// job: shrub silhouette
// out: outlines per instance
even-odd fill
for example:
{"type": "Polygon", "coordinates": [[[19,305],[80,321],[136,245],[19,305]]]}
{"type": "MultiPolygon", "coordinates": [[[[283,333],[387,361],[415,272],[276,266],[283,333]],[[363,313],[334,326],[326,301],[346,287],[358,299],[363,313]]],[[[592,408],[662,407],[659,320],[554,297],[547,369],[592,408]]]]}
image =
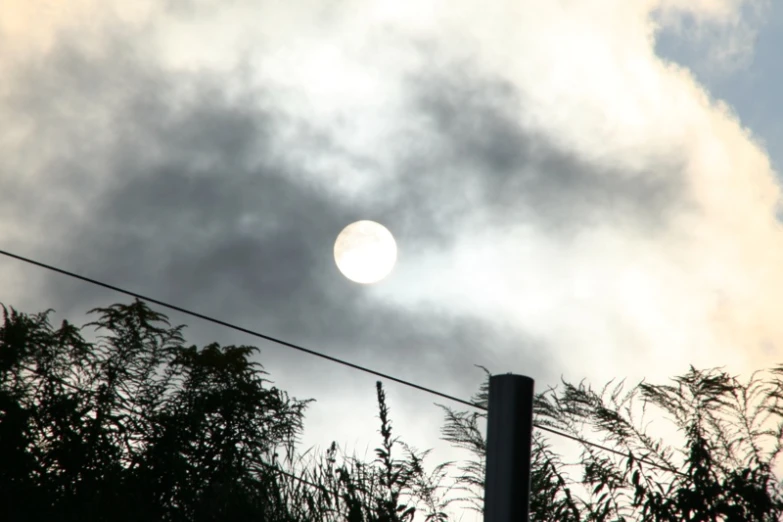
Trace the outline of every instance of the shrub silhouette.
{"type": "Polygon", "coordinates": [[[432,474],[424,472],[423,455],[393,438],[384,389],[377,383],[382,439],[375,461],[367,464],[356,458],[340,455],[335,443],[310,468],[295,470],[307,454],[295,456],[295,445],[309,400],[298,401],[270,384],[261,366],[250,359],[257,349],[249,346],[186,346],[180,326],[172,327],[165,316],[137,301],[89,311],[98,318],[85,326],[94,328],[99,335],[94,344],[83,339],[80,329],[65,321],[56,329],[49,322],[50,311],[31,316],[3,306],[3,323],[0,327],[0,515],[1,520],[26,521],[55,520],[276,521],[352,520],[394,522],[411,520],[418,508],[430,520],[445,520],[435,481],[443,478],[445,465],[432,474]],[[401,446],[406,456],[399,460],[393,453],[401,446]],[[308,484],[291,477],[296,472],[308,484]]]}
{"type": "MultiPolygon", "coordinates": [[[[458,466],[448,461],[427,471],[428,450],[421,453],[394,436],[386,394],[380,382],[376,384],[381,440],[370,462],[347,454],[334,443],[322,454],[296,452],[308,400],[296,400],[272,385],[260,364],[252,360],[257,349],[250,346],[186,345],[181,326],[171,326],[166,316],[137,301],[91,310],[97,340],[88,343],[79,328],[65,321],[56,329],[48,322],[51,311],[30,315],[4,306],[0,335],[0,521],[138,521],[409,522],[415,520],[446,522],[450,506],[467,501],[474,510],[482,511],[486,442],[482,433],[485,413],[456,411],[441,405],[444,413],[443,440],[470,451],[474,457],[458,466]],[[460,498],[449,497],[452,487],[463,492],[460,498]]],[[[627,521],[654,522],[773,522],[783,517],[783,491],[774,473],[783,445],[783,369],[783,365],[742,382],[719,370],[691,370],[662,386],[643,382],[625,392],[623,383],[598,390],[566,382],[537,394],[534,405],[535,422],[583,438],[588,431],[627,457],[621,457],[584,445],[577,465],[564,463],[543,431],[534,430],[531,487],[531,520],[581,522],[627,521]],[[670,419],[686,440],[683,449],[673,449],[646,432],[644,417],[651,408],[670,419]]],[[[478,403],[487,405],[489,371],[474,399],[478,403]]]]}

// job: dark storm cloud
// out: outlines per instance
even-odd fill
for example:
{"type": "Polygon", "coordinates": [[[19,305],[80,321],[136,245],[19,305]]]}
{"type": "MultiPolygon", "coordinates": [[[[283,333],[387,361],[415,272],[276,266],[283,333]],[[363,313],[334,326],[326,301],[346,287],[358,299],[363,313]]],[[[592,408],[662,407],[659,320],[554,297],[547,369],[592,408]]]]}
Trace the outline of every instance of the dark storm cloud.
{"type": "Polygon", "coordinates": [[[513,85],[499,79],[486,78],[472,70],[469,63],[451,67],[431,67],[428,75],[411,79],[411,112],[429,116],[433,140],[443,146],[445,154],[412,159],[417,172],[427,171],[436,177],[438,172],[458,172],[450,179],[443,177],[443,185],[453,189],[445,195],[452,199],[465,186],[475,187],[483,207],[489,210],[497,226],[530,223],[566,239],[596,224],[622,221],[646,234],[665,231],[673,215],[693,203],[679,173],[683,166],[683,159],[678,157],[660,158],[654,171],[623,172],[589,162],[547,140],[544,136],[526,131],[514,119],[521,101],[513,85]]]}
{"type": "MultiPolygon", "coordinates": [[[[549,372],[540,344],[498,330],[479,317],[457,317],[448,311],[411,312],[368,299],[366,289],[346,282],[335,270],[331,250],[336,233],[353,219],[377,219],[391,228],[404,251],[447,250],[465,225],[481,214],[498,226],[530,221],[552,233],[573,233],[597,220],[619,218],[650,230],[663,227],[681,189],[670,178],[639,175],[627,179],[606,174],[521,129],[501,107],[515,102],[513,87],[453,69],[422,73],[410,86],[411,114],[424,115],[429,123],[422,146],[399,154],[398,175],[360,203],[343,202],[307,181],[309,175],[290,152],[306,150],[308,155],[343,154],[328,131],[278,112],[270,94],[245,88],[240,95],[227,96],[223,78],[208,72],[188,73],[168,71],[132,56],[124,44],[95,57],[64,46],[19,76],[12,99],[15,112],[34,122],[50,145],[41,152],[48,174],[38,177],[47,185],[27,188],[28,199],[0,192],[0,201],[44,223],[53,240],[19,245],[19,251],[100,279],[311,346],[340,347],[337,355],[404,365],[420,360],[425,346],[432,363],[456,378],[468,371],[473,383],[473,363],[488,363],[482,346],[535,362],[531,375],[549,372]],[[43,192],[60,204],[47,208],[32,196],[43,192]],[[281,138],[291,129],[301,129],[291,142],[281,138]],[[92,178],[100,188],[92,191],[83,184],[92,178]],[[80,208],[66,209],[63,199],[80,208]]],[[[106,303],[104,292],[57,277],[46,278],[47,305],[67,315],[106,303]]],[[[347,156],[346,161],[362,161],[372,177],[373,162],[347,156]]]]}
{"type": "MultiPolygon", "coordinates": [[[[312,148],[313,156],[331,151],[331,137],[267,108],[275,103],[262,92],[246,92],[246,96],[228,97],[220,87],[223,79],[206,72],[194,75],[167,72],[108,51],[102,59],[63,49],[47,57],[45,65],[26,72],[16,108],[38,123],[45,122],[50,141],[61,136],[60,146],[47,151],[44,184],[34,190],[52,193],[52,189],[80,208],[54,214],[40,207],[27,210],[39,220],[49,220],[51,241],[18,245],[18,251],[99,279],[310,346],[329,346],[337,355],[407,367],[427,354],[429,364],[456,378],[464,371],[475,377],[473,365],[493,360],[481,347],[524,349],[519,339],[512,339],[477,317],[456,317],[447,311],[411,312],[370,300],[364,288],[347,282],[336,271],[331,252],[335,235],[353,219],[368,218],[381,220],[396,232],[400,245],[447,245],[450,237],[436,221],[443,193],[426,193],[432,186],[426,177],[408,180],[417,196],[415,206],[393,198],[394,193],[411,195],[387,186],[391,200],[368,199],[364,204],[343,203],[306,181],[306,172],[290,161],[280,130],[294,126],[306,128],[295,146],[312,148]],[[94,136],[104,148],[83,156],[72,153],[79,140],[89,140],[90,122],[113,121],[111,127],[91,129],[108,135],[94,136]],[[57,179],[82,180],[92,176],[100,187],[91,198],[84,198],[57,179]]],[[[54,276],[46,277],[45,302],[67,317],[93,306],[107,304],[105,291],[54,276]]],[[[5,193],[4,204],[19,204],[5,193]]]]}

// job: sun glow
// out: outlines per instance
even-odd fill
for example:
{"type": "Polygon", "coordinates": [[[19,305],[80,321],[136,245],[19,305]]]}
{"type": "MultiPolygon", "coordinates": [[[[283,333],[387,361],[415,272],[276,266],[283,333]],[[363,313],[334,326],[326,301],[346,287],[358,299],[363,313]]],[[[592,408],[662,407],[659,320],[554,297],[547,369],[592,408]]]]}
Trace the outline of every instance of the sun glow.
{"type": "Polygon", "coordinates": [[[355,282],[365,284],[375,283],[385,278],[392,270],[397,260],[397,247],[394,238],[388,229],[376,222],[364,220],[355,222],[343,229],[337,238],[334,247],[334,257],[338,268],[345,277],[355,282]]]}

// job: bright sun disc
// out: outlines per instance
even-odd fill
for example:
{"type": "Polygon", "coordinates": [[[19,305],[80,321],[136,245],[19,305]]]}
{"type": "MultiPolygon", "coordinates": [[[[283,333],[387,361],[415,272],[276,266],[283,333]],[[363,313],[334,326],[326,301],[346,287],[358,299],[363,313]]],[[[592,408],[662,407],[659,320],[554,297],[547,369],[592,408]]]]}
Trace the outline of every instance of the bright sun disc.
{"type": "Polygon", "coordinates": [[[397,260],[397,247],[393,236],[390,231],[380,224],[372,221],[365,220],[352,223],[343,229],[337,237],[334,247],[334,257],[338,268],[343,275],[354,282],[365,284],[375,283],[385,278],[392,270],[397,260]]]}

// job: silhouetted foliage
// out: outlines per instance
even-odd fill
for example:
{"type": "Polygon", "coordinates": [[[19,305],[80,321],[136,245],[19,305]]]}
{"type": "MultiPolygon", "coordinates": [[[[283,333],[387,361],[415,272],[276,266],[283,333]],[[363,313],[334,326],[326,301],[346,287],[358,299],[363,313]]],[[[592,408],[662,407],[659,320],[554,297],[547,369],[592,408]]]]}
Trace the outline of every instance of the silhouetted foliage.
{"type": "MultiPolygon", "coordinates": [[[[333,443],[321,456],[295,452],[307,404],[272,386],[261,366],[252,360],[256,347],[208,345],[202,348],[185,345],[181,326],[172,327],[165,316],[137,301],[92,310],[96,340],[86,341],[80,329],[65,321],[56,329],[49,322],[50,311],[32,316],[4,307],[0,335],[0,520],[21,521],[166,521],[375,522],[448,521],[447,510],[453,501],[467,501],[474,510],[482,511],[486,445],[483,433],[485,414],[444,409],[443,439],[472,453],[475,458],[459,466],[455,486],[463,492],[461,498],[449,498],[449,473],[454,464],[446,462],[426,472],[427,451],[420,452],[394,437],[387,399],[381,383],[376,385],[381,441],[371,462],[347,455],[333,443]]],[[[534,430],[530,518],[537,521],[742,522],[780,520],[783,513],[783,491],[773,472],[783,447],[783,366],[743,383],[719,370],[691,371],[666,385],[641,384],[625,392],[622,383],[597,390],[564,382],[535,396],[535,423],[615,447],[625,458],[583,444],[578,464],[565,463],[544,431],[534,430]],[[671,420],[686,443],[677,451],[647,433],[644,417],[652,407],[671,420]]],[[[489,371],[473,401],[487,405],[489,371]]]]}
{"type": "Polygon", "coordinates": [[[4,307],[0,343],[0,504],[11,520],[189,520],[283,520],[275,505],[276,494],[263,463],[273,461],[279,448],[292,452],[307,401],[290,400],[283,391],[267,386],[263,371],[248,358],[255,348],[244,346],[185,346],[180,327],[171,327],[164,316],[139,302],[95,309],[98,319],[90,324],[100,335],[94,344],[83,340],[78,329],[66,322],[55,330],[48,321],[49,312],[31,316],[4,307]]]}
{"type": "MultiPolygon", "coordinates": [[[[654,385],[643,382],[623,394],[623,383],[612,387],[612,382],[598,392],[581,383],[577,386],[563,381],[561,389],[551,388],[534,398],[534,423],[607,445],[629,456],[622,458],[583,443],[578,465],[566,465],[552,449],[545,432],[534,430],[531,480],[531,520],[543,521],[742,522],[773,522],[783,518],[783,490],[773,471],[783,447],[783,365],[772,370],[761,380],[756,373],[745,384],[719,370],[700,371],[691,367],[687,374],[673,379],[673,385],[654,385]],[[660,420],[668,416],[685,439],[685,448],[677,452],[646,432],[644,418],[649,408],[658,408],[660,420]],[[579,468],[581,478],[572,480],[568,471],[579,468]]],[[[460,412],[441,406],[445,413],[443,440],[470,450],[475,457],[459,468],[463,472],[457,477],[474,509],[482,510],[486,445],[481,427],[487,414],[460,412]]],[[[485,368],[487,378],[473,401],[487,405],[489,373],[485,368]]]]}
{"type": "Polygon", "coordinates": [[[419,453],[393,438],[384,391],[378,382],[382,442],[374,462],[367,464],[354,457],[339,457],[335,443],[314,465],[298,472],[311,485],[274,470],[295,467],[295,444],[307,402],[290,399],[283,391],[270,386],[260,365],[250,360],[256,348],[245,346],[186,346],[180,326],[172,327],[166,317],[140,301],[91,310],[97,319],[85,326],[96,329],[97,341],[87,342],[79,329],[66,321],[57,329],[49,323],[50,311],[31,316],[3,306],[3,323],[0,327],[0,520],[159,521],[325,521],[408,522],[418,511],[429,520],[445,520],[444,503],[437,494],[446,464],[427,474],[422,463],[428,452],[419,453]],[[405,451],[402,459],[394,455],[398,445],[405,451]]]}
{"type": "Polygon", "coordinates": [[[451,501],[443,499],[450,490],[440,484],[447,478],[448,463],[438,465],[430,472],[426,472],[424,462],[430,451],[420,452],[392,436],[392,430],[386,398],[382,385],[378,381],[376,388],[381,426],[381,446],[375,449],[376,459],[369,464],[354,456],[338,456],[338,447],[333,443],[324,456],[304,468],[299,475],[312,483],[318,484],[319,488],[308,487],[292,479],[286,481],[292,503],[303,507],[298,512],[302,520],[346,521],[351,522],[407,522],[415,519],[430,522],[444,522],[449,519],[445,511],[451,501]],[[395,455],[397,446],[402,449],[401,459],[395,455]]]}

